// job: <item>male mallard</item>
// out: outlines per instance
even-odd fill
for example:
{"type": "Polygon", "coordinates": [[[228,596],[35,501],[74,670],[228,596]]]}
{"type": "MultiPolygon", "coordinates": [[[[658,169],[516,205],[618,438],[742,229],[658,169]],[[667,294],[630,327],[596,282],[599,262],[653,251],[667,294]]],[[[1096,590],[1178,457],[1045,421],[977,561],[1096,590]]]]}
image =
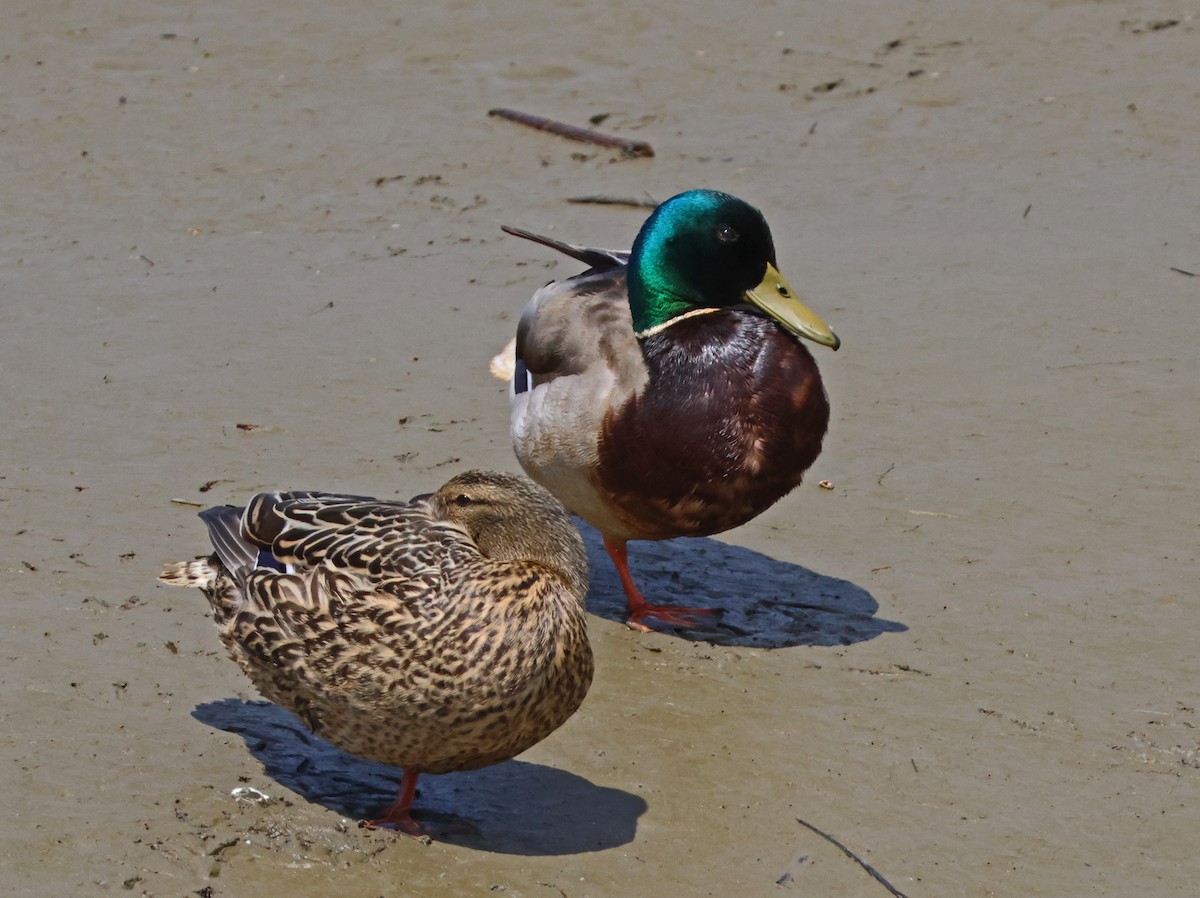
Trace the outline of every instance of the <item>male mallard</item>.
{"type": "Polygon", "coordinates": [[[586,272],[539,289],[523,311],[513,343],[491,366],[500,377],[511,372],[511,438],[524,471],[602,533],[626,592],[630,624],[643,629],[650,618],[674,626],[692,626],[707,611],[647,603],[628,570],[626,542],[710,535],[746,523],[794,488],[819,454],[830,409],[817,367],[798,337],[837,349],[841,342],[828,326],[799,300],[778,270],[771,233],[761,213],[740,199],[712,190],[694,190],[675,196],[657,207],[642,227],[629,253],[578,247],[516,229],[504,230],[559,250],[591,266],[586,272]]]}
{"type": "Polygon", "coordinates": [[[221,639],[230,654],[266,698],[298,714],[317,734],[352,754],[405,768],[399,795],[376,825],[387,825],[416,836],[422,831],[409,814],[419,774],[475,769],[512,758],[550,734],[578,710],[593,676],[593,659],[585,628],[586,553],[579,533],[559,502],[527,478],[475,470],[458,475],[432,494],[401,502],[314,492],[266,493],[255,496],[244,510],[225,505],[202,512],[216,553],[208,559],[169,565],[159,578],[166,583],[200,587],[208,598],[221,639]]]}

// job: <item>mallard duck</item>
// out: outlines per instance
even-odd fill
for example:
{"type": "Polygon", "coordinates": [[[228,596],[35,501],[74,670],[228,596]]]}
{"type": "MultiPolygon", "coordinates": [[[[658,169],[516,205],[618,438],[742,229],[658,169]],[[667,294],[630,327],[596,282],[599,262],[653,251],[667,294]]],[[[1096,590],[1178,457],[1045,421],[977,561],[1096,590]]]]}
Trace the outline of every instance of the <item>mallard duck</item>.
{"type": "Polygon", "coordinates": [[[590,266],[584,273],[546,285],[535,293],[522,314],[514,341],[493,361],[492,372],[511,381],[511,439],[521,467],[576,514],[600,531],[627,595],[629,625],[645,630],[650,622],[683,627],[699,624],[708,610],[647,603],[627,566],[627,541],[711,535],[746,523],[796,487],[819,453],[829,418],[829,406],[817,365],[798,337],[837,349],[841,342],[826,323],[801,302],[778,270],[771,232],[761,212],[736,197],[710,190],[692,190],[665,201],[647,218],[629,253],[579,247],[510,227],[505,231],[554,248],[590,266]]]}
{"type": "Polygon", "coordinates": [[[423,831],[410,813],[418,776],[474,769],[506,760],[533,746],[565,722],[581,705],[593,676],[593,657],[585,630],[586,552],[574,524],[555,498],[525,477],[472,470],[452,478],[435,493],[403,502],[317,492],[273,492],[256,495],[244,509],[224,505],[201,513],[216,552],[207,559],[169,565],[159,577],[168,584],[200,587],[208,598],[222,643],[263,696],[297,714],[314,732],[352,754],[405,768],[398,796],[374,826],[387,826],[418,837],[423,831]]]}

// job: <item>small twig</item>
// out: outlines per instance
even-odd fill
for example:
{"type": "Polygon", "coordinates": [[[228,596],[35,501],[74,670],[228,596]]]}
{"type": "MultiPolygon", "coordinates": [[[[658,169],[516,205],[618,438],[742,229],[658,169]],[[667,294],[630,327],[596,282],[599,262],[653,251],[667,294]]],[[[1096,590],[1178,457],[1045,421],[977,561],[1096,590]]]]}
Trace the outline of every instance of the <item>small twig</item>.
{"type": "Polygon", "coordinates": [[[634,157],[653,157],[655,153],[649,143],[612,136],[588,129],[581,128],[532,114],[506,108],[495,108],[488,111],[488,116],[496,116],[569,139],[619,149],[634,157]]]}
{"type": "Polygon", "coordinates": [[[882,486],[882,482],[885,477],[895,468],[895,463],[892,463],[877,479],[877,485],[882,486]]]}
{"type": "Polygon", "coordinates": [[[1032,208],[1032,203],[1029,203],[1025,209],[1022,217],[1027,218],[1032,208]]]}
{"type": "Polygon", "coordinates": [[[633,197],[624,197],[604,195],[583,196],[569,197],[566,202],[580,204],[592,204],[621,205],[639,208],[655,208],[660,204],[648,196],[643,199],[633,197]]]}
{"type": "Polygon", "coordinates": [[[239,843],[240,839],[236,837],[223,842],[208,852],[208,855],[214,857],[219,856],[221,853],[239,843]]]}
{"type": "Polygon", "coordinates": [[[1196,273],[1191,271],[1185,270],[1177,267],[1171,266],[1169,270],[1191,277],[1195,277],[1196,273]]]}
{"type": "Polygon", "coordinates": [[[800,818],[797,818],[797,822],[825,839],[838,848],[851,859],[857,863],[869,874],[880,883],[896,898],[909,898],[904,893],[894,887],[873,867],[862,859],[850,849],[834,837],[800,818]]]}
{"type": "Polygon", "coordinates": [[[204,503],[195,502],[193,501],[175,498],[169,501],[173,504],[199,508],[204,508],[204,503]]]}

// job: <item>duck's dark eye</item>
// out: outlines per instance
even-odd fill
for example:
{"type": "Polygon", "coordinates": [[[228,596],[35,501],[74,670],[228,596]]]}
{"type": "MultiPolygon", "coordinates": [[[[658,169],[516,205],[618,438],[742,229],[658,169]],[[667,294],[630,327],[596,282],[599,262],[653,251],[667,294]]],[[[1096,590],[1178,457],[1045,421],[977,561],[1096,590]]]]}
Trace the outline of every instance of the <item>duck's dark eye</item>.
{"type": "Polygon", "coordinates": [[[472,501],[470,497],[464,494],[459,494],[455,499],[455,504],[461,507],[464,506],[470,505],[472,501]]]}
{"type": "Polygon", "coordinates": [[[719,241],[723,243],[731,243],[735,242],[739,239],[739,235],[735,229],[728,225],[720,225],[717,229],[716,234],[719,241]]]}

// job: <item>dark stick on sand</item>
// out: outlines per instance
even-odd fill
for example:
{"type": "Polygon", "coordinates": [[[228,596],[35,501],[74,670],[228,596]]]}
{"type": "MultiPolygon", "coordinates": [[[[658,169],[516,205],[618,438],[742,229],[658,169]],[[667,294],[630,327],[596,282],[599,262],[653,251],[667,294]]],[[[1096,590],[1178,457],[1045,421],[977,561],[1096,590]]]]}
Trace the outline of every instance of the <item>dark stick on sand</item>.
{"type": "Polygon", "coordinates": [[[619,205],[640,208],[656,208],[660,203],[648,197],[644,198],[601,195],[591,195],[587,196],[568,197],[567,202],[577,204],[588,204],[619,205]]]}
{"type": "Polygon", "coordinates": [[[909,898],[904,893],[895,888],[874,868],[864,861],[860,857],[834,837],[802,819],[797,818],[797,822],[828,841],[839,849],[846,855],[861,866],[864,870],[887,889],[894,898],[909,898]]]}
{"type": "Polygon", "coordinates": [[[496,116],[554,134],[569,139],[619,149],[629,155],[637,157],[654,157],[654,151],[648,143],[621,138],[551,120],[543,117],[506,108],[495,108],[488,111],[489,116],[496,116]]]}

